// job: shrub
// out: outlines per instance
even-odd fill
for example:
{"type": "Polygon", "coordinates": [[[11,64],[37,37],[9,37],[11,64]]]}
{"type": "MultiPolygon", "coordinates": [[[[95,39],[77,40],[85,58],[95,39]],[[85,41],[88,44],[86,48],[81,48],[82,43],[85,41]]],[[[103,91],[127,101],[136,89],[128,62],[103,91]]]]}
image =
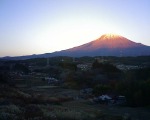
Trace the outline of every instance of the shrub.
{"type": "Polygon", "coordinates": [[[26,106],[25,109],[24,115],[26,119],[35,118],[36,117],[40,118],[43,117],[43,111],[36,105],[31,105],[33,104],[26,106]]]}
{"type": "Polygon", "coordinates": [[[4,112],[14,114],[20,114],[22,112],[18,106],[14,105],[8,105],[6,106],[0,106],[0,112],[4,112]]]}
{"type": "Polygon", "coordinates": [[[0,120],[19,120],[17,116],[14,114],[3,112],[1,112],[0,115],[0,120]]]}

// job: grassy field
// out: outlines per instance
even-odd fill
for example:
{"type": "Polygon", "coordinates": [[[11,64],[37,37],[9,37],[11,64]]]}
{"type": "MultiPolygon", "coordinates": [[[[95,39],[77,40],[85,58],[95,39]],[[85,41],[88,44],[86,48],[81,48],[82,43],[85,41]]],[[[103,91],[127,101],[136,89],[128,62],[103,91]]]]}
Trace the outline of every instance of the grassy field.
{"type": "Polygon", "coordinates": [[[131,117],[132,119],[133,120],[150,120],[150,109],[142,108],[132,108],[128,107],[114,106],[98,104],[90,104],[90,102],[89,100],[79,99],[74,99],[75,97],[79,95],[79,91],[70,89],[65,89],[60,87],[46,86],[40,86],[38,87],[34,87],[32,90],[33,93],[39,94],[43,94],[46,96],[52,97],[63,98],[67,97],[70,98],[74,98],[72,99],[64,102],[63,101],[59,107],[63,110],[68,109],[66,110],[74,111],[78,111],[87,113],[89,115],[94,118],[98,117],[103,118],[103,117],[107,120],[107,119],[110,120],[116,117],[116,120],[119,119],[124,119],[124,117],[131,117]]]}

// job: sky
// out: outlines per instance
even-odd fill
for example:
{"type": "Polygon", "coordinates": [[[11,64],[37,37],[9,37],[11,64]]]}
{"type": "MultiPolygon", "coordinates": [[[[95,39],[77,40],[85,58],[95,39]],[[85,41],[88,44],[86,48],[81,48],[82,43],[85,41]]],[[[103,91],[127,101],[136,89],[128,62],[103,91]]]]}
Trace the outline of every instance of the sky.
{"type": "Polygon", "coordinates": [[[70,48],[87,43],[94,40],[98,38],[102,35],[108,33],[116,34],[121,35],[135,42],[142,43],[146,45],[150,46],[150,0],[0,0],[0,57],[9,56],[16,56],[36,54],[49,53],[66,49],[70,48]]]}

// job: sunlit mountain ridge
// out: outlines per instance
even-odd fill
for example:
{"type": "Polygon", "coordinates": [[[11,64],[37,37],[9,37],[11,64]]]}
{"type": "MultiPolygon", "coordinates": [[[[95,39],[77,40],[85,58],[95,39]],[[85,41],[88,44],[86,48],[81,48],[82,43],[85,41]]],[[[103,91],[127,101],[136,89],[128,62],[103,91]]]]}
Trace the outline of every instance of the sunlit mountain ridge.
{"type": "Polygon", "coordinates": [[[121,49],[137,47],[141,47],[146,46],[140,43],[136,43],[122,36],[114,34],[105,34],[103,35],[99,38],[95,40],[80,46],[79,46],[69,49],[70,51],[83,50],[87,50],[87,51],[100,49],[104,48],[111,49],[115,49],[119,48],[121,49]]]}

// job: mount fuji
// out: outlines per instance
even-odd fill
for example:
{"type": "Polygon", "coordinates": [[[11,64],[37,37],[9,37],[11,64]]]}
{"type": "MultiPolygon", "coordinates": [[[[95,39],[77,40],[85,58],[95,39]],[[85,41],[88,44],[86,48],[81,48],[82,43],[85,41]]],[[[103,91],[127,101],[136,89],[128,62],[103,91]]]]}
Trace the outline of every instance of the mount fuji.
{"type": "Polygon", "coordinates": [[[22,59],[39,58],[43,58],[41,57],[48,58],[46,57],[64,56],[78,57],[87,56],[119,56],[117,57],[126,56],[149,56],[150,54],[150,46],[142,45],[144,44],[134,42],[124,37],[119,35],[109,34],[104,34],[99,38],[90,42],[79,46],[64,50],[51,53],[40,54],[36,55],[21,56],[15,57],[4,57],[3,59],[22,59]]]}

